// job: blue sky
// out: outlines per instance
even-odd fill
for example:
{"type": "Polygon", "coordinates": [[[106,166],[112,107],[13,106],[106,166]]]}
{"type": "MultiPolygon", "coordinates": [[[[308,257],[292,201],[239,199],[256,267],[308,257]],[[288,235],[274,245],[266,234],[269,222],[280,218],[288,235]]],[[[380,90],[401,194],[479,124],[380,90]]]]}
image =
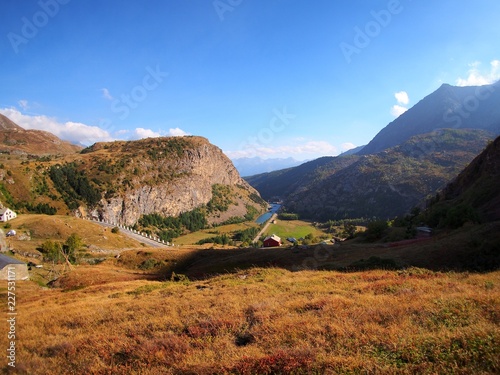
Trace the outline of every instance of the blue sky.
{"type": "Polygon", "coordinates": [[[424,1],[410,0],[363,1],[359,0],[319,0],[312,2],[293,0],[155,0],[143,1],[49,0],[31,1],[3,0],[0,27],[0,111],[23,127],[48,130],[65,139],[86,144],[117,139],[136,139],[149,136],[190,134],[205,136],[233,159],[246,156],[289,157],[304,160],[326,155],[336,155],[349,148],[367,143],[394,118],[444,83],[467,85],[490,83],[500,78],[500,2],[496,0],[465,1],[461,0],[424,1]]]}

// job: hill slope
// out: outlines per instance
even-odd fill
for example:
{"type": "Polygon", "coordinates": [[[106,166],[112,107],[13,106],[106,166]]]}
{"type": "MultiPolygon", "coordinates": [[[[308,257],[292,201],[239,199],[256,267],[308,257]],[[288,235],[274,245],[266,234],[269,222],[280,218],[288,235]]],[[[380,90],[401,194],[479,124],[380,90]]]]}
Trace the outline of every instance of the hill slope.
{"type": "Polygon", "coordinates": [[[348,166],[358,160],[359,156],[350,156],[348,157],[324,157],[304,163],[299,166],[282,170],[250,176],[245,178],[247,182],[257,189],[264,199],[284,198],[296,192],[306,189],[313,182],[329,176],[338,171],[348,166]]]}
{"type": "MultiPolygon", "coordinates": [[[[241,178],[234,166],[218,147],[213,145],[204,137],[181,137],[150,138],[137,141],[120,141],[94,144],[78,153],[39,158],[33,155],[28,158],[22,153],[1,157],[0,174],[0,200],[5,204],[21,212],[72,214],[81,217],[90,217],[128,226],[134,225],[143,215],[158,214],[164,217],[173,217],[203,207],[203,214],[210,223],[219,223],[235,217],[252,216],[263,210],[263,202],[258,193],[241,178]]],[[[5,134],[15,133],[26,137],[32,133],[8,121],[3,121],[5,134]]],[[[53,135],[36,139],[40,149],[49,150],[53,135]]]]}
{"type": "Polygon", "coordinates": [[[303,163],[290,157],[288,158],[275,158],[265,159],[258,157],[246,157],[244,158],[234,159],[233,162],[235,166],[239,172],[242,176],[248,176],[294,167],[303,163]]]}
{"type": "Polygon", "coordinates": [[[413,137],[402,145],[374,155],[352,156],[319,159],[295,168],[252,177],[247,179],[267,199],[271,196],[279,196],[283,198],[287,208],[302,215],[301,217],[322,220],[361,217],[370,218],[374,216],[384,218],[403,215],[429,195],[435,193],[458,174],[476,155],[482,151],[491,138],[491,134],[480,130],[454,130],[448,129],[413,137]]]}
{"type": "Polygon", "coordinates": [[[5,116],[0,113],[0,140],[1,138],[0,149],[0,153],[7,153],[37,155],[51,155],[76,153],[82,149],[82,147],[63,141],[54,135],[48,132],[37,130],[27,130],[17,125],[5,116]]]}
{"type": "Polygon", "coordinates": [[[472,214],[471,219],[475,219],[483,222],[487,222],[500,220],[500,137],[498,137],[479,155],[451,182],[432,200],[427,213],[428,217],[432,218],[433,224],[438,225],[438,218],[443,219],[450,210],[458,210],[462,209],[461,219],[467,219],[467,213],[472,214]]]}
{"type": "Polygon", "coordinates": [[[482,86],[457,87],[444,84],[437,90],[423,99],[380,131],[358,154],[365,155],[376,153],[404,142],[414,135],[422,134],[445,128],[465,129],[470,128],[487,130],[495,135],[500,134],[500,94],[500,81],[494,84],[482,86]]]}

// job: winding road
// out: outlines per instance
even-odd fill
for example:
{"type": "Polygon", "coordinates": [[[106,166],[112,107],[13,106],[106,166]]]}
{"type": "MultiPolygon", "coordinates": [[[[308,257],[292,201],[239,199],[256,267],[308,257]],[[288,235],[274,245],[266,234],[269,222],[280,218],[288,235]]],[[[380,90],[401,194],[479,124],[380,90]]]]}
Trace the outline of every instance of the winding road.
{"type": "MultiPolygon", "coordinates": [[[[134,233],[122,228],[119,228],[120,232],[121,233],[141,243],[145,243],[147,245],[151,247],[159,248],[163,248],[172,247],[153,240],[135,233],[134,233]]],[[[112,228],[116,226],[117,225],[109,224],[97,221],[92,221],[92,222],[108,228],[112,228]]]]}

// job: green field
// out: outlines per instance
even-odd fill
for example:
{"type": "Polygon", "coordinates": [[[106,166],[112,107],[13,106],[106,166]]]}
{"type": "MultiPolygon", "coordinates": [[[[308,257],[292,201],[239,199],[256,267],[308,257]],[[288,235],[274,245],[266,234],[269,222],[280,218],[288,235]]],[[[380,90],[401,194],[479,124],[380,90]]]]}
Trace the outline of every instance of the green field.
{"type": "Polygon", "coordinates": [[[192,245],[205,238],[214,237],[218,235],[227,234],[241,230],[247,229],[251,227],[258,227],[259,225],[254,222],[244,222],[246,223],[233,224],[225,225],[213,228],[205,229],[182,236],[175,239],[172,241],[177,245],[192,245]]]}
{"type": "Polygon", "coordinates": [[[314,227],[311,223],[299,220],[286,221],[277,219],[274,224],[270,224],[265,234],[268,235],[274,234],[280,237],[284,240],[288,237],[293,237],[297,239],[304,237],[307,235],[312,233],[313,237],[318,237],[326,235],[326,233],[314,227]]]}

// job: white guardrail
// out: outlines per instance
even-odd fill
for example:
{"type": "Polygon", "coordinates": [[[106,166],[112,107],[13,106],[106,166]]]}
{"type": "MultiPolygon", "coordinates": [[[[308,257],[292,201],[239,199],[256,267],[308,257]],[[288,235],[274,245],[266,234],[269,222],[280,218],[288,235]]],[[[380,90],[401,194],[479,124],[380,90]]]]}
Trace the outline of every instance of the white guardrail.
{"type": "Polygon", "coordinates": [[[85,218],[86,220],[93,221],[106,226],[113,228],[113,227],[117,227],[122,230],[137,235],[166,246],[174,246],[174,244],[167,241],[162,240],[158,237],[151,235],[146,234],[148,233],[138,231],[130,227],[128,227],[124,225],[106,221],[101,219],[89,218],[91,219],[85,218]]]}

